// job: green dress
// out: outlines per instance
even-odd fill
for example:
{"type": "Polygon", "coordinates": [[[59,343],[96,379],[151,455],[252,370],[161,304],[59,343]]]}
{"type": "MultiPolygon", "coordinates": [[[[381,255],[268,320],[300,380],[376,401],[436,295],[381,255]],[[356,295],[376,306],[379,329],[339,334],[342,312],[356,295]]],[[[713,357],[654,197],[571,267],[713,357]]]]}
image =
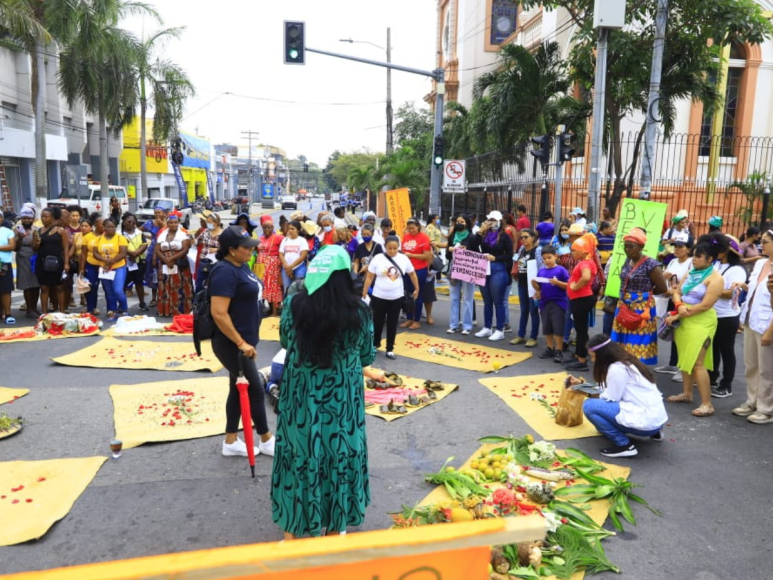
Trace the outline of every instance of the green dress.
{"type": "Polygon", "coordinates": [[[370,498],[364,404],[363,367],[372,363],[375,356],[373,345],[373,325],[369,309],[362,303],[362,323],[358,333],[350,332],[334,354],[331,369],[321,369],[299,361],[290,295],[285,301],[280,324],[281,344],[287,351],[281,384],[272,477],[272,518],[283,531],[299,536],[319,536],[325,531],[339,532],[362,523],[370,498]]]}

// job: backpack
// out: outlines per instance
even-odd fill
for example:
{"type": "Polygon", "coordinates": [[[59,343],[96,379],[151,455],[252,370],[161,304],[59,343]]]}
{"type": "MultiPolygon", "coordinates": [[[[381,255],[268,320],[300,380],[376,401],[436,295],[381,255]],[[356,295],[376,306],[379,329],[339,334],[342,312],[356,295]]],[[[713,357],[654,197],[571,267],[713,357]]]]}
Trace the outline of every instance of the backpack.
{"type": "Polygon", "coordinates": [[[214,335],[216,324],[211,315],[210,306],[209,283],[209,279],[212,273],[218,268],[219,264],[214,264],[209,269],[207,278],[201,290],[194,295],[192,304],[193,326],[193,341],[197,355],[201,357],[201,341],[211,339],[214,335]]]}

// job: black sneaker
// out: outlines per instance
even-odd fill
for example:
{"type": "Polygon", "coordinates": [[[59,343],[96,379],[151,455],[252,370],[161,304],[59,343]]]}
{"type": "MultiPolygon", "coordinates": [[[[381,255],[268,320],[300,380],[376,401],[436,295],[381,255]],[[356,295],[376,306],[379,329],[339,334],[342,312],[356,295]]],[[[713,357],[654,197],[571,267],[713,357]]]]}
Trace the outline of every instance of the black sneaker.
{"type": "Polygon", "coordinates": [[[630,443],[629,445],[625,446],[616,446],[603,449],[599,450],[601,454],[607,457],[632,457],[637,455],[638,451],[634,444],[630,443]]]}
{"type": "Polygon", "coordinates": [[[662,430],[657,433],[657,434],[650,436],[650,439],[655,442],[661,442],[665,439],[664,438],[662,430]]]}
{"type": "Polygon", "coordinates": [[[556,354],[554,350],[550,348],[546,348],[546,350],[538,357],[541,359],[549,359],[554,358],[556,354]]]}
{"type": "Polygon", "coordinates": [[[148,311],[149,309],[148,305],[144,302],[140,302],[139,305],[139,310],[142,311],[148,311]]]}
{"type": "Polygon", "coordinates": [[[564,364],[563,354],[561,351],[557,350],[556,352],[555,350],[554,363],[560,364],[564,364]]]}
{"type": "Polygon", "coordinates": [[[570,346],[568,342],[564,342],[562,350],[564,351],[562,352],[569,352],[570,348],[570,346]]]}
{"type": "Polygon", "coordinates": [[[711,388],[711,397],[716,398],[726,398],[732,395],[732,391],[723,387],[711,388]]]}
{"type": "Polygon", "coordinates": [[[589,367],[587,362],[582,362],[577,360],[565,365],[565,370],[576,371],[589,371],[589,367]]]}

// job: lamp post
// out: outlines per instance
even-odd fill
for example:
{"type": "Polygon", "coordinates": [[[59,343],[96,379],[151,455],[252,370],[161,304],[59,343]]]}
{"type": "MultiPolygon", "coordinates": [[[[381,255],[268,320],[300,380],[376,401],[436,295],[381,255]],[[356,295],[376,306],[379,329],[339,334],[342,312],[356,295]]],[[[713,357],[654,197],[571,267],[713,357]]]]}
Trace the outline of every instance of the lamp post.
{"type": "MultiPolygon", "coordinates": [[[[387,156],[393,152],[393,117],[391,91],[391,68],[387,68],[387,86],[386,109],[387,132],[386,143],[386,150],[387,156]]],[[[387,44],[386,48],[380,46],[369,41],[362,41],[350,39],[340,39],[340,42],[347,42],[352,44],[357,43],[368,44],[386,52],[386,62],[391,64],[391,28],[387,27],[387,44]]]]}

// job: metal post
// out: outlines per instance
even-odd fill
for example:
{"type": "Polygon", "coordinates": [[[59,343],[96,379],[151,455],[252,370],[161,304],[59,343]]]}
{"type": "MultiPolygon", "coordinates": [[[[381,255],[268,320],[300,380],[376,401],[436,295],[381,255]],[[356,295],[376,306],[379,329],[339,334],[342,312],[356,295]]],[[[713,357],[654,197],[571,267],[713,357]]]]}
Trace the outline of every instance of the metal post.
{"type": "MultiPolygon", "coordinates": [[[[562,168],[563,166],[560,159],[560,147],[555,147],[556,151],[555,187],[554,219],[555,229],[556,227],[555,233],[558,234],[559,226],[561,218],[562,198],[562,168]]],[[[544,172],[544,183],[543,187],[547,190],[547,171],[544,172]]],[[[589,214],[589,219],[591,219],[589,214]]]]}
{"type": "MultiPolygon", "coordinates": [[[[439,136],[443,135],[444,96],[445,92],[444,73],[444,68],[439,68],[434,71],[434,77],[436,81],[435,125],[434,128],[434,135],[439,136]]],[[[430,189],[429,212],[432,213],[440,214],[440,194],[442,186],[442,176],[443,166],[437,166],[433,160],[430,189]]]]}
{"type": "MultiPolygon", "coordinates": [[[[387,129],[386,152],[389,156],[393,151],[393,121],[392,117],[393,113],[392,108],[391,68],[387,68],[387,92],[386,113],[387,129]]],[[[387,34],[386,57],[386,63],[391,63],[391,28],[387,27],[387,34]]]]}
{"type": "Polygon", "coordinates": [[[763,199],[762,210],[760,218],[760,229],[762,230],[764,227],[766,222],[770,204],[771,191],[769,182],[767,183],[763,191],[763,199]]]}
{"type": "MultiPolygon", "coordinates": [[[[599,29],[598,35],[593,104],[593,122],[591,144],[591,158],[587,215],[588,221],[596,222],[600,197],[600,185],[602,172],[600,165],[603,141],[605,102],[605,90],[607,66],[608,30],[603,27],[599,29]]],[[[554,216],[557,224],[558,216],[554,216]]]]}
{"type": "Polygon", "coordinates": [[[656,30],[652,58],[651,75],[646,122],[644,157],[643,157],[640,175],[640,190],[639,197],[646,200],[650,198],[655,151],[655,143],[657,127],[660,120],[657,111],[659,104],[659,98],[666,28],[668,12],[668,0],[658,0],[658,4],[656,16],[656,30]]]}

